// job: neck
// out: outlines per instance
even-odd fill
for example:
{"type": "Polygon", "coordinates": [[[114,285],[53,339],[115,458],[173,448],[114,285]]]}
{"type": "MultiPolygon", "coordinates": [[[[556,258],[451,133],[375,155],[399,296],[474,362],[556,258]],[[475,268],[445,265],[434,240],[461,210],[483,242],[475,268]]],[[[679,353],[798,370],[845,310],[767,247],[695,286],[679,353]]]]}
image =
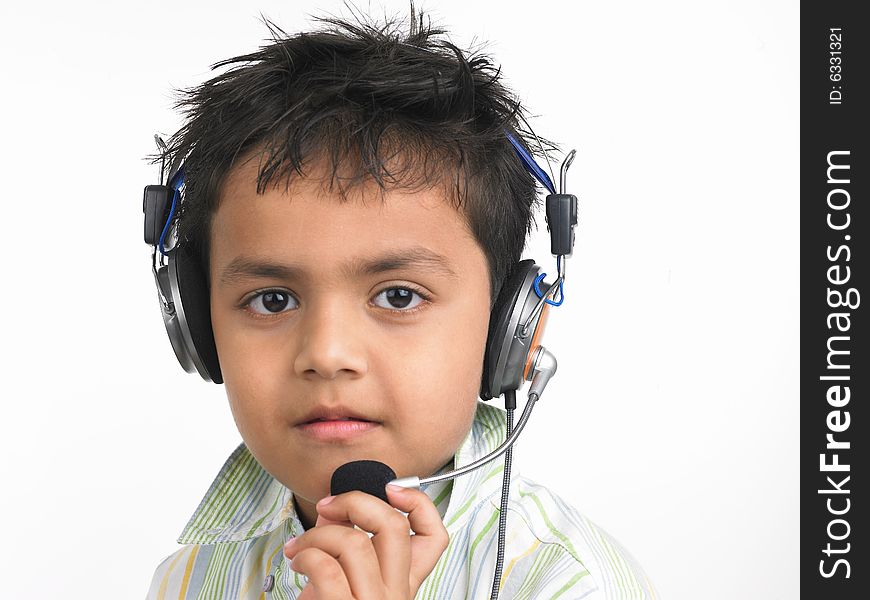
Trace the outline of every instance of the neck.
{"type": "Polygon", "coordinates": [[[293,498],[297,514],[303,527],[306,531],[314,527],[318,516],[315,503],[313,503],[301,498],[294,493],[293,498]]]}

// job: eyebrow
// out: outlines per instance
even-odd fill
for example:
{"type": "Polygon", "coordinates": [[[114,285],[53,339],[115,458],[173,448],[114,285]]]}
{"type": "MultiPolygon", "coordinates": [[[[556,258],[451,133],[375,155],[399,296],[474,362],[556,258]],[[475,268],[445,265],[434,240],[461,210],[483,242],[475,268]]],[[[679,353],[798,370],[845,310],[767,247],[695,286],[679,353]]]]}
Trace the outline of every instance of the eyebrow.
{"type": "MultiPolygon", "coordinates": [[[[349,278],[376,274],[408,268],[439,274],[457,280],[458,276],[450,266],[450,262],[447,258],[424,247],[417,246],[391,252],[368,259],[354,259],[341,266],[342,273],[349,278]]],[[[312,277],[305,268],[295,264],[278,263],[256,257],[237,256],[223,270],[220,278],[223,285],[232,285],[248,279],[262,278],[291,279],[305,280],[312,277]]]]}

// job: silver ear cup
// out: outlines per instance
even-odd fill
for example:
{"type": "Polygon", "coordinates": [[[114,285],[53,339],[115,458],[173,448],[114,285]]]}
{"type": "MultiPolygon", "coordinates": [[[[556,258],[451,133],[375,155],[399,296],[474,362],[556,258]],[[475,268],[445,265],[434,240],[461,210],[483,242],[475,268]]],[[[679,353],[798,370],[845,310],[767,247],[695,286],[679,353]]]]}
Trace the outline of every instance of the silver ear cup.
{"type": "Polygon", "coordinates": [[[184,370],[189,373],[193,372],[195,366],[185,345],[178,314],[175,309],[177,299],[172,297],[172,286],[169,280],[170,276],[168,266],[161,266],[157,271],[157,279],[159,287],[158,298],[161,308],[161,312],[166,330],[176,357],[184,370]]]}
{"type": "Polygon", "coordinates": [[[159,289],[159,297],[164,324],[176,357],[184,370],[189,373],[197,371],[206,382],[212,380],[202,360],[196,351],[185,314],[178,279],[178,271],[177,262],[174,258],[174,253],[170,252],[168,256],[168,264],[157,269],[157,278],[159,289]]]}
{"type": "Polygon", "coordinates": [[[524,368],[530,353],[535,349],[531,346],[536,338],[535,334],[541,317],[541,312],[533,321],[526,336],[522,336],[522,325],[531,314],[538,302],[538,297],[534,291],[534,281],[540,270],[539,265],[533,265],[526,274],[521,287],[520,292],[510,314],[507,329],[500,348],[493,377],[496,385],[493,391],[498,395],[507,390],[517,390],[522,386],[524,379],[524,368]]]}

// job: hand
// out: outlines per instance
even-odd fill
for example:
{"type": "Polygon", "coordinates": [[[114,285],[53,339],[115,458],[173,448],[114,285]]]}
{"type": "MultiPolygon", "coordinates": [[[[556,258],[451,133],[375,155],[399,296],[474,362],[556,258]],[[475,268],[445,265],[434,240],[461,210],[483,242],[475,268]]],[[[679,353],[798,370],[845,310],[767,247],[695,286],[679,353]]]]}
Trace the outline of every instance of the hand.
{"type": "Polygon", "coordinates": [[[291,569],[307,576],[309,581],[298,600],[411,600],[446,548],[449,539],[437,509],[427,495],[419,490],[406,488],[396,491],[389,485],[386,492],[391,504],[385,503],[376,497],[359,491],[353,491],[322,499],[317,505],[318,525],[290,541],[284,548],[284,553],[291,561],[291,569]],[[353,529],[341,522],[348,522],[362,529],[353,529]],[[396,509],[408,513],[407,517],[396,509]],[[370,539],[365,530],[373,534],[370,539]]]}

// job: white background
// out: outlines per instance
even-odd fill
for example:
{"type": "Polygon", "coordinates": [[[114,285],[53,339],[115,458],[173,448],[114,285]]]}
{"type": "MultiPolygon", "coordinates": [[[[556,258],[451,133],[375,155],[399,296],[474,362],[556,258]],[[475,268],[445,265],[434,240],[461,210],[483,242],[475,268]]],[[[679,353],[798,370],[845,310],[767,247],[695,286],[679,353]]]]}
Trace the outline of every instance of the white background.
{"type": "MultiPolygon", "coordinates": [[[[537,132],[579,152],[568,181],[581,200],[578,244],[568,266],[564,305],[552,312],[545,341],[561,364],[514,454],[522,473],[550,487],[621,541],[639,559],[665,599],[798,598],[798,198],[798,2],[477,2],[442,0],[422,4],[460,45],[482,40],[532,112],[537,132]]],[[[157,170],[145,162],[155,131],[170,135],[182,122],[171,108],[173,87],[190,87],[210,77],[209,64],[259,48],[269,35],[257,14],[261,11],[290,33],[310,27],[310,13],[348,13],[338,1],[94,3],[3,3],[0,13],[2,56],[3,273],[2,416],[0,420],[3,598],[137,598],[145,595],[155,565],[177,548],[174,540],[239,438],[222,388],[185,374],[176,363],[161,322],[142,227],[142,189],[156,180],[157,170]]],[[[538,230],[525,253],[553,272],[541,213],[538,230]]],[[[373,15],[408,13],[406,1],[392,0],[361,7],[373,15]]]]}

